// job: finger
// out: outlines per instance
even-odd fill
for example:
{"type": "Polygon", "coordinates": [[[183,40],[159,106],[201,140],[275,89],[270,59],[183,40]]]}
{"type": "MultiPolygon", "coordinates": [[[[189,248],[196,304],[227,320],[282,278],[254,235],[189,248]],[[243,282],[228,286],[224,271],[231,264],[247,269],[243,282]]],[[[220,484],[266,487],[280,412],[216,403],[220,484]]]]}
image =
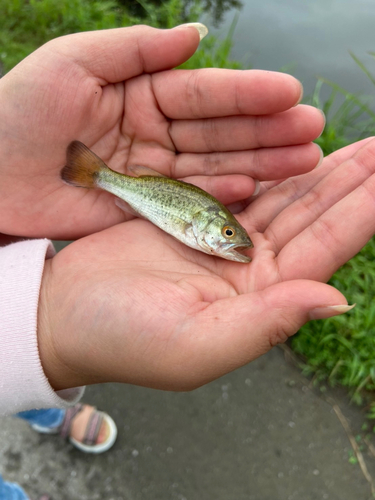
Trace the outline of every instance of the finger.
{"type": "Polygon", "coordinates": [[[177,150],[181,152],[205,153],[219,151],[229,151],[286,146],[309,143],[317,138],[323,130],[325,122],[323,114],[316,108],[301,105],[284,112],[265,116],[233,116],[208,119],[188,120],[173,120],[169,130],[170,136],[177,150]]]}
{"type": "MultiPolygon", "coordinates": [[[[275,218],[295,202],[315,187],[344,161],[348,159],[363,147],[373,140],[370,138],[353,144],[341,149],[325,158],[322,164],[317,168],[311,172],[295,178],[288,179],[282,183],[277,185],[265,192],[252,202],[246,212],[246,223],[253,231],[265,232],[275,218]]],[[[332,184],[330,196],[335,192],[336,186],[332,184]]],[[[288,219],[288,227],[292,226],[293,219],[288,219]]],[[[285,230],[285,223],[280,229],[285,230]]],[[[273,225],[271,230],[275,230],[275,225],[273,225]]],[[[340,177],[340,172],[337,177],[340,177]]],[[[290,217],[293,214],[289,213],[290,217]]]]}
{"type": "Polygon", "coordinates": [[[369,142],[361,148],[350,158],[335,168],[305,194],[299,198],[287,208],[280,213],[271,223],[265,232],[266,238],[274,242],[276,253],[297,235],[319,218],[323,213],[353,191],[375,173],[375,140],[369,142]]]}
{"type": "Polygon", "coordinates": [[[202,174],[211,176],[237,173],[238,174],[244,174],[260,180],[268,180],[283,179],[287,177],[298,175],[311,171],[321,160],[321,149],[313,143],[303,145],[275,148],[265,148],[247,151],[203,154],[183,153],[176,156],[174,167],[171,172],[171,176],[180,178],[189,175],[197,175],[202,174]]]}
{"type": "Polygon", "coordinates": [[[359,252],[375,233],[375,175],[372,175],[362,184],[352,192],[333,206],[302,232],[292,240],[282,249],[277,258],[278,268],[283,279],[291,279],[295,276],[322,281],[327,281],[338,268],[359,252]]]}
{"type": "MultiPolygon", "coordinates": [[[[245,364],[264,354],[277,344],[284,342],[309,320],[330,317],[338,314],[338,310],[329,306],[347,305],[345,297],[334,288],[320,283],[298,280],[273,285],[260,292],[255,292],[217,301],[207,306],[191,321],[186,324],[191,330],[189,337],[192,346],[185,345],[180,363],[182,369],[181,378],[176,377],[172,383],[179,389],[191,389],[208,382],[245,364]]],[[[345,307],[340,310],[345,311],[345,307]]]]}
{"type": "Polygon", "coordinates": [[[152,75],[152,82],[154,94],[163,113],[171,119],[207,118],[237,115],[264,115],[282,112],[290,108],[299,102],[302,90],[301,84],[292,76],[282,73],[254,70],[244,71],[210,68],[195,70],[183,70],[159,73],[152,75]]]}
{"type": "Polygon", "coordinates": [[[193,55],[198,46],[200,40],[198,30],[191,26],[183,25],[170,30],[162,30],[144,26],[135,26],[124,28],[105,30],[75,34],[53,40],[43,47],[53,53],[64,54],[87,70],[91,75],[103,80],[101,84],[121,82],[141,74],[154,72],[172,68],[181,64],[193,55]]]}

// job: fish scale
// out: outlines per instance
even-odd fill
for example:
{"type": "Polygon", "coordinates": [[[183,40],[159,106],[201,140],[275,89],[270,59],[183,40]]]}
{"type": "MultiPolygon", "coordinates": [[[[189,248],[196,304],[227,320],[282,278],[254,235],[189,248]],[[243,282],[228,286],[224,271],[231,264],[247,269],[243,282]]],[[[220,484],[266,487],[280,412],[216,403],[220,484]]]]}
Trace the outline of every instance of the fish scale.
{"type": "Polygon", "coordinates": [[[225,211],[225,207],[207,193],[193,185],[165,177],[154,177],[148,176],[137,177],[123,176],[119,177],[115,175],[110,171],[105,171],[98,174],[97,186],[113,194],[127,202],[129,205],[141,215],[150,220],[166,215],[174,216],[189,223],[194,214],[204,209],[209,208],[214,202],[219,207],[225,211]]]}

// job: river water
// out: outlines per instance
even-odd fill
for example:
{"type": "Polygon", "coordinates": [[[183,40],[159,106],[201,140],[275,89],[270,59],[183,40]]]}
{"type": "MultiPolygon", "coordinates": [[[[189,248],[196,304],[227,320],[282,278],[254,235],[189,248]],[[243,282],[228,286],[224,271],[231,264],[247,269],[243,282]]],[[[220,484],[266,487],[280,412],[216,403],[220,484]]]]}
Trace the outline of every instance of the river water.
{"type": "MultiPolygon", "coordinates": [[[[375,0],[243,0],[243,7],[239,12],[238,21],[234,32],[232,57],[254,68],[273,70],[283,70],[294,75],[304,84],[305,94],[312,93],[319,75],[333,81],[351,92],[375,95],[375,87],[362,72],[350,56],[349,51],[353,52],[375,76],[375,58],[367,54],[375,49],[375,0]]],[[[216,29],[210,26],[210,31],[222,37],[227,34],[237,12],[232,10],[225,14],[223,23],[216,29]]]]}

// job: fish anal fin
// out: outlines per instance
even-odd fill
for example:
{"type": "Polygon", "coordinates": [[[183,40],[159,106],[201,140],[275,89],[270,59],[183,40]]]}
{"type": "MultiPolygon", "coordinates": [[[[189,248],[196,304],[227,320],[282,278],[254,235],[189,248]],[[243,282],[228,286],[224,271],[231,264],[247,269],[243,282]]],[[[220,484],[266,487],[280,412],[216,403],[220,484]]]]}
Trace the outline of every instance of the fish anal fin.
{"type": "Polygon", "coordinates": [[[140,165],[129,165],[127,168],[127,172],[131,174],[132,176],[137,177],[149,176],[158,177],[166,177],[166,176],[148,167],[140,165]]]}

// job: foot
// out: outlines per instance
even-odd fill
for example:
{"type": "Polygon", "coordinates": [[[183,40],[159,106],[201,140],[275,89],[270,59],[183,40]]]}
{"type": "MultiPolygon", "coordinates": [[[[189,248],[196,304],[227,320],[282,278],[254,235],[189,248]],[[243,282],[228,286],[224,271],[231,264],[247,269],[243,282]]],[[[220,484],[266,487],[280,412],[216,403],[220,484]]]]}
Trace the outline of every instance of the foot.
{"type": "Polygon", "coordinates": [[[86,453],[102,453],[110,449],[116,441],[117,435],[117,428],[115,422],[107,413],[98,411],[93,407],[88,405],[79,404],[67,409],[62,422],[58,427],[46,427],[35,424],[30,424],[35,431],[45,434],[58,434],[65,439],[67,439],[78,449],[86,453]]]}
{"type": "MultiPolygon", "coordinates": [[[[86,429],[91,415],[94,410],[94,407],[87,405],[83,405],[83,409],[74,417],[72,421],[71,428],[69,436],[77,441],[82,442],[84,438],[86,429]]],[[[98,436],[96,440],[96,444],[100,444],[104,442],[108,439],[110,431],[107,423],[104,419],[100,428],[98,436]]]]}

